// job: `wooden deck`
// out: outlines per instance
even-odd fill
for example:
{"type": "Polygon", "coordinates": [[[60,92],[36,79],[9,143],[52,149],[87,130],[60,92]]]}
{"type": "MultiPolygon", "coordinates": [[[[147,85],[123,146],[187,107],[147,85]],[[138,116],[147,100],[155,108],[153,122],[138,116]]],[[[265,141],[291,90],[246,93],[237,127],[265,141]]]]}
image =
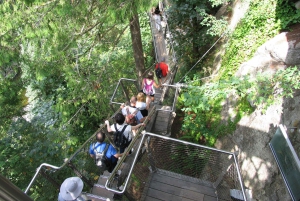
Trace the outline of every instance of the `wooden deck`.
{"type": "Polygon", "coordinates": [[[144,192],[145,194],[143,200],[148,201],[157,201],[161,200],[168,201],[217,201],[217,197],[214,188],[208,186],[196,181],[183,176],[182,177],[166,172],[158,171],[153,173],[151,179],[150,177],[149,186],[144,192]]]}

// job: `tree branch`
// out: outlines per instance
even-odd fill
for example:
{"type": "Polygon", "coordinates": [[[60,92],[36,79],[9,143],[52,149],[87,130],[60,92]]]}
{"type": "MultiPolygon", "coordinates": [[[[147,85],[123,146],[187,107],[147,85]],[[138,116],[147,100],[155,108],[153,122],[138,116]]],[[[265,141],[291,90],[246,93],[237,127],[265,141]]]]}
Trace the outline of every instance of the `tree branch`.
{"type": "Polygon", "coordinates": [[[128,24],[122,31],[114,42],[113,50],[118,43],[121,37],[126,30],[129,26],[128,24]]]}

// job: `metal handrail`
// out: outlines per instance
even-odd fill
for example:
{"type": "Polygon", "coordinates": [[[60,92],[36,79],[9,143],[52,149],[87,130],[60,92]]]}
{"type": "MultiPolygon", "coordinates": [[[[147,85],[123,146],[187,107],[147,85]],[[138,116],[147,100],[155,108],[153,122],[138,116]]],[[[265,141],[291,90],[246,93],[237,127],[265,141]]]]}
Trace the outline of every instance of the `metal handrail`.
{"type": "MultiPolygon", "coordinates": [[[[108,190],[119,194],[124,192],[126,188],[125,186],[122,191],[118,191],[109,187],[108,185],[114,178],[114,177],[119,169],[121,168],[121,166],[125,160],[128,155],[128,154],[135,144],[135,142],[140,138],[140,134],[141,134],[143,129],[141,126],[137,132],[135,137],[134,137],[132,141],[123,154],[122,158],[121,158],[116,166],[112,172],[110,176],[106,182],[105,187],[108,190]]],[[[144,122],[147,123],[155,112],[156,112],[156,107],[154,106],[148,115],[144,122]]],[[[135,158],[132,164],[130,170],[133,167],[136,160],[137,154],[138,153],[140,149],[140,144],[139,147],[136,152],[135,158]]],[[[127,184],[128,182],[129,177],[127,177],[126,182],[127,184]]],[[[129,176],[130,176],[131,172],[133,171],[131,170],[128,175],[129,176]]]]}
{"type": "Polygon", "coordinates": [[[168,87],[172,87],[176,89],[173,101],[172,108],[170,110],[162,109],[156,109],[159,111],[165,111],[174,112],[176,107],[176,102],[178,101],[176,101],[178,97],[180,90],[180,88],[185,86],[184,84],[180,84],[172,85],[168,84],[164,84],[161,86],[168,87]]]}
{"type": "MultiPolygon", "coordinates": [[[[80,153],[81,150],[96,136],[97,132],[105,128],[105,124],[104,124],[100,126],[100,127],[78,150],[60,166],[56,166],[46,163],[42,163],[37,169],[35,174],[31,180],[29,184],[24,192],[25,193],[27,194],[28,190],[29,190],[33,183],[36,179],[42,168],[43,167],[48,167],[55,170],[56,171],[61,169],[67,165],[78,153],[80,153]]],[[[119,109],[115,114],[110,117],[109,119],[112,119],[116,113],[118,113],[121,110],[119,109]]]]}
{"type": "Polygon", "coordinates": [[[244,187],[243,184],[242,178],[240,172],[236,156],[235,154],[232,154],[234,159],[237,171],[239,181],[241,185],[242,192],[244,200],[247,201],[247,200],[244,187]]]}
{"type": "Polygon", "coordinates": [[[118,88],[122,80],[123,82],[123,80],[128,81],[137,82],[137,80],[125,78],[120,78],[116,87],[112,96],[110,100],[110,103],[116,103],[118,102],[113,102],[113,100],[114,98],[118,88]]]}
{"type": "MultiPolygon", "coordinates": [[[[125,192],[135,165],[136,164],[139,153],[144,142],[145,137],[147,136],[151,136],[161,138],[166,140],[178,142],[183,144],[193,146],[210,150],[218,152],[227,154],[231,156],[233,156],[235,165],[237,169],[239,181],[240,181],[241,187],[243,194],[244,200],[247,200],[246,197],[244,188],[241,176],[239,171],[237,159],[234,153],[209,147],[206,146],[193,143],[168,137],[148,132],[144,132],[146,133],[142,133],[142,138],[139,145],[134,158],[133,162],[126,179],[124,185],[123,183],[124,188],[120,191],[113,189],[109,188],[107,185],[109,181],[108,179],[105,185],[106,189],[115,193],[121,194],[125,192]]],[[[115,170],[114,173],[116,170],[115,168],[115,170]]],[[[112,177],[113,173],[111,176],[112,177]]]]}

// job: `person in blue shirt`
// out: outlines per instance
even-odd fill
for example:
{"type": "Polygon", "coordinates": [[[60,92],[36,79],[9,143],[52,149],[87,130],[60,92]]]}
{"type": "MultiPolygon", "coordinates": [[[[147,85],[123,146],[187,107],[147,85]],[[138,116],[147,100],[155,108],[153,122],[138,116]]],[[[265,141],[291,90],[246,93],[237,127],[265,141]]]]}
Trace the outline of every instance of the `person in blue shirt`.
{"type": "MultiPolygon", "coordinates": [[[[104,143],[105,137],[105,133],[104,133],[100,131],[96,134],[96,143],[92,143],[90,146],[89,153],[91,157],[95,159],[96,155],[95,150],[99,153],[103,152],[105,148],[107,143],[105,141],[104,143]]],[[[106,170],[111,173],[115,166],[116,166],[118,159],[118,158],[122,156],[122,154],[118,153],[116,149],[110,144],[109,143],[108,151],[107,149],[106,156],[110,164],[107,168],[107,169],[101,171],[105,171],[106,170]]]]}

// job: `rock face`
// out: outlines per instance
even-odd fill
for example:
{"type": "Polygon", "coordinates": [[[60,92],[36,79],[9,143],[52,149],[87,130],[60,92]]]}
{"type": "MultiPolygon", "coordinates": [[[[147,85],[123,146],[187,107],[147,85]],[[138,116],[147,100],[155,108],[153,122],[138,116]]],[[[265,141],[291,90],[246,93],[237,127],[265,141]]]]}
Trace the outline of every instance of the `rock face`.
{"type": "MultiPolygon", "coordinates": [[[[293,98],[282,99],[281,102],[268,108],[264,115],[258,108],[249,116],[243,117],[239,123],[235,132],[231,135],[219,139],[215,145],[217,148],[229,151],[239,151],[239,162],[244,183],[246,188],[252,190],[253,200],[258,201],[282,200],[287,201],[292,200],[286,187],[274,158],[269,147],[269,143],[275,132],[279,124],[282,124],[288,128],[293,127],[298,129],[287,129],[288,135],[299,157],[300,155],[300,91],[296,91],[293,98]]],[[[268,72],[273,73],[277,70],[286,68],[290,66],[300,66],[300,24],[290,32],[286,33],[281,33],[260,47],[253,58],[249,61],[241,66],[236,75],[241,76],[248,74],[254,76],[259,72],[268,72]]]]}
{"type": "Polygon", "coordinates": [[[300,65],[300,25],[292,27],[292,32],[285,32],[278,35],[272,39],[268,41],[260,47],[258,49],[253,58],[247,62],[241,65],[239,69],[236,74],[236,76],[242,76],[248,74],[255,76],[258,72],[267,72],[274,73],[279,69],[283,69],[290,66],[300,65]]]}

